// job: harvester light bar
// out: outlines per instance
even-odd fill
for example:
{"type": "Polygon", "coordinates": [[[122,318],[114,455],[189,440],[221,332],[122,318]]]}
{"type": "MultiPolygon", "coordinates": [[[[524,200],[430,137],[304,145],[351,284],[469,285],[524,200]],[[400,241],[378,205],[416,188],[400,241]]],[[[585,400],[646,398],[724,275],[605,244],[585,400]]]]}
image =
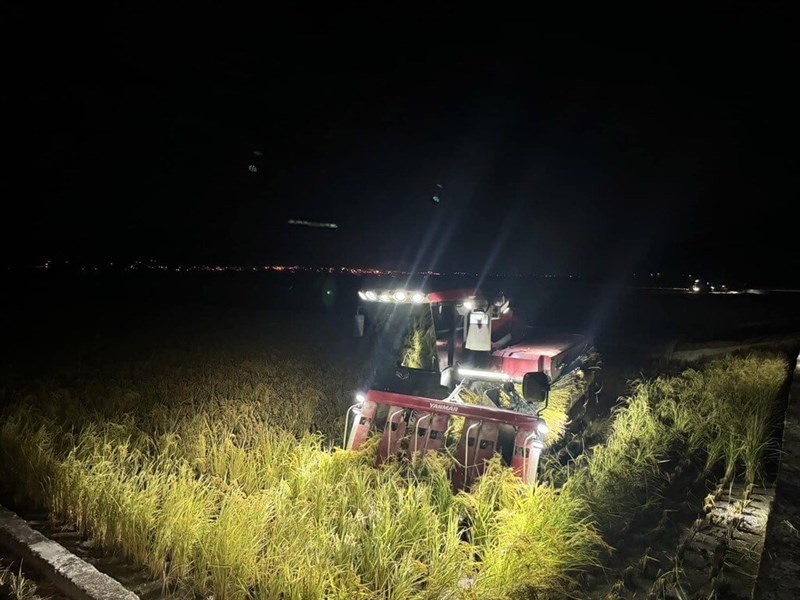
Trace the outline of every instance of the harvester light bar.
{"type": "Polygon", "coordinates": [[[415,304],[420,304],[426,301],[427,296],[419,291],[410,291],[402,289],[396,290],[368,290],[358,291],[359,298],[362,300],[374,302],[374,301],[403,303],[411,301],[415,304]]]}
{"type": "Polygon", "coordinates": [[[458,367],[458,373],[460,376],[477,379],[504,381],[509,381],[510,377],[506,373],[473,369],[458,367]]]}

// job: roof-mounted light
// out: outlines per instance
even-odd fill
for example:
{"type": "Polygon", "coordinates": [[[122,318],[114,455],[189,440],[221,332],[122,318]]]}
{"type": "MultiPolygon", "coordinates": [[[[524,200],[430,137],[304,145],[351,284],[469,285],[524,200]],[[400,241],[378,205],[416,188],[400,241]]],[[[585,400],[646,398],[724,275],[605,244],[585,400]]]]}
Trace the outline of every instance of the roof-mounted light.
{"type": "Polygon", "coordinates": [[[411,302],[415,304],[421,304],[427,301],[427,296],[420,291],[410,291],[402,289],[390,290],[370,290],[358,291],[359,298],[366,301],[378,301],[386,303],[402,303],[411,302]]]}

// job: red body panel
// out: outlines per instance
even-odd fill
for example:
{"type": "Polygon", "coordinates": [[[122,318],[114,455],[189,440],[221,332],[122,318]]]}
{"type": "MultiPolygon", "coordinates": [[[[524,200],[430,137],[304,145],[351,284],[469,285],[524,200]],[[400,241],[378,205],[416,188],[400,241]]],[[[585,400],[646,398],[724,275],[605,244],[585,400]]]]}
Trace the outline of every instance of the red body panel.
{"type": "Polygon", "coordinates": [[[562,368],[590,346],[590,339],[582,335],[550,332],[545,330],[529,329],[525,340],[513,345],[492,352],[492,364],[519,382],[526,372],[544,372],[554,379],[558,377],[562,368]]]}

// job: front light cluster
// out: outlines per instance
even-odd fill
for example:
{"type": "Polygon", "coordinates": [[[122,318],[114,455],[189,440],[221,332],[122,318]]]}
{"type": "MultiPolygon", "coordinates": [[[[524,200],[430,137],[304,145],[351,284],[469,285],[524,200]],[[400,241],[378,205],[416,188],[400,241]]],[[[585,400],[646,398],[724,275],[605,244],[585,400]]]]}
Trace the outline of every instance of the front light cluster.
{"type": "Polygon", "coordinates": [[[373,302],[382,302],[387,303],[391,302],[396,303],[407,303],[420,304],[426,301],[427,297],[422,292],[399,289],[397,290],[364,290],[357,293],[362,300],[373,302]]]}

